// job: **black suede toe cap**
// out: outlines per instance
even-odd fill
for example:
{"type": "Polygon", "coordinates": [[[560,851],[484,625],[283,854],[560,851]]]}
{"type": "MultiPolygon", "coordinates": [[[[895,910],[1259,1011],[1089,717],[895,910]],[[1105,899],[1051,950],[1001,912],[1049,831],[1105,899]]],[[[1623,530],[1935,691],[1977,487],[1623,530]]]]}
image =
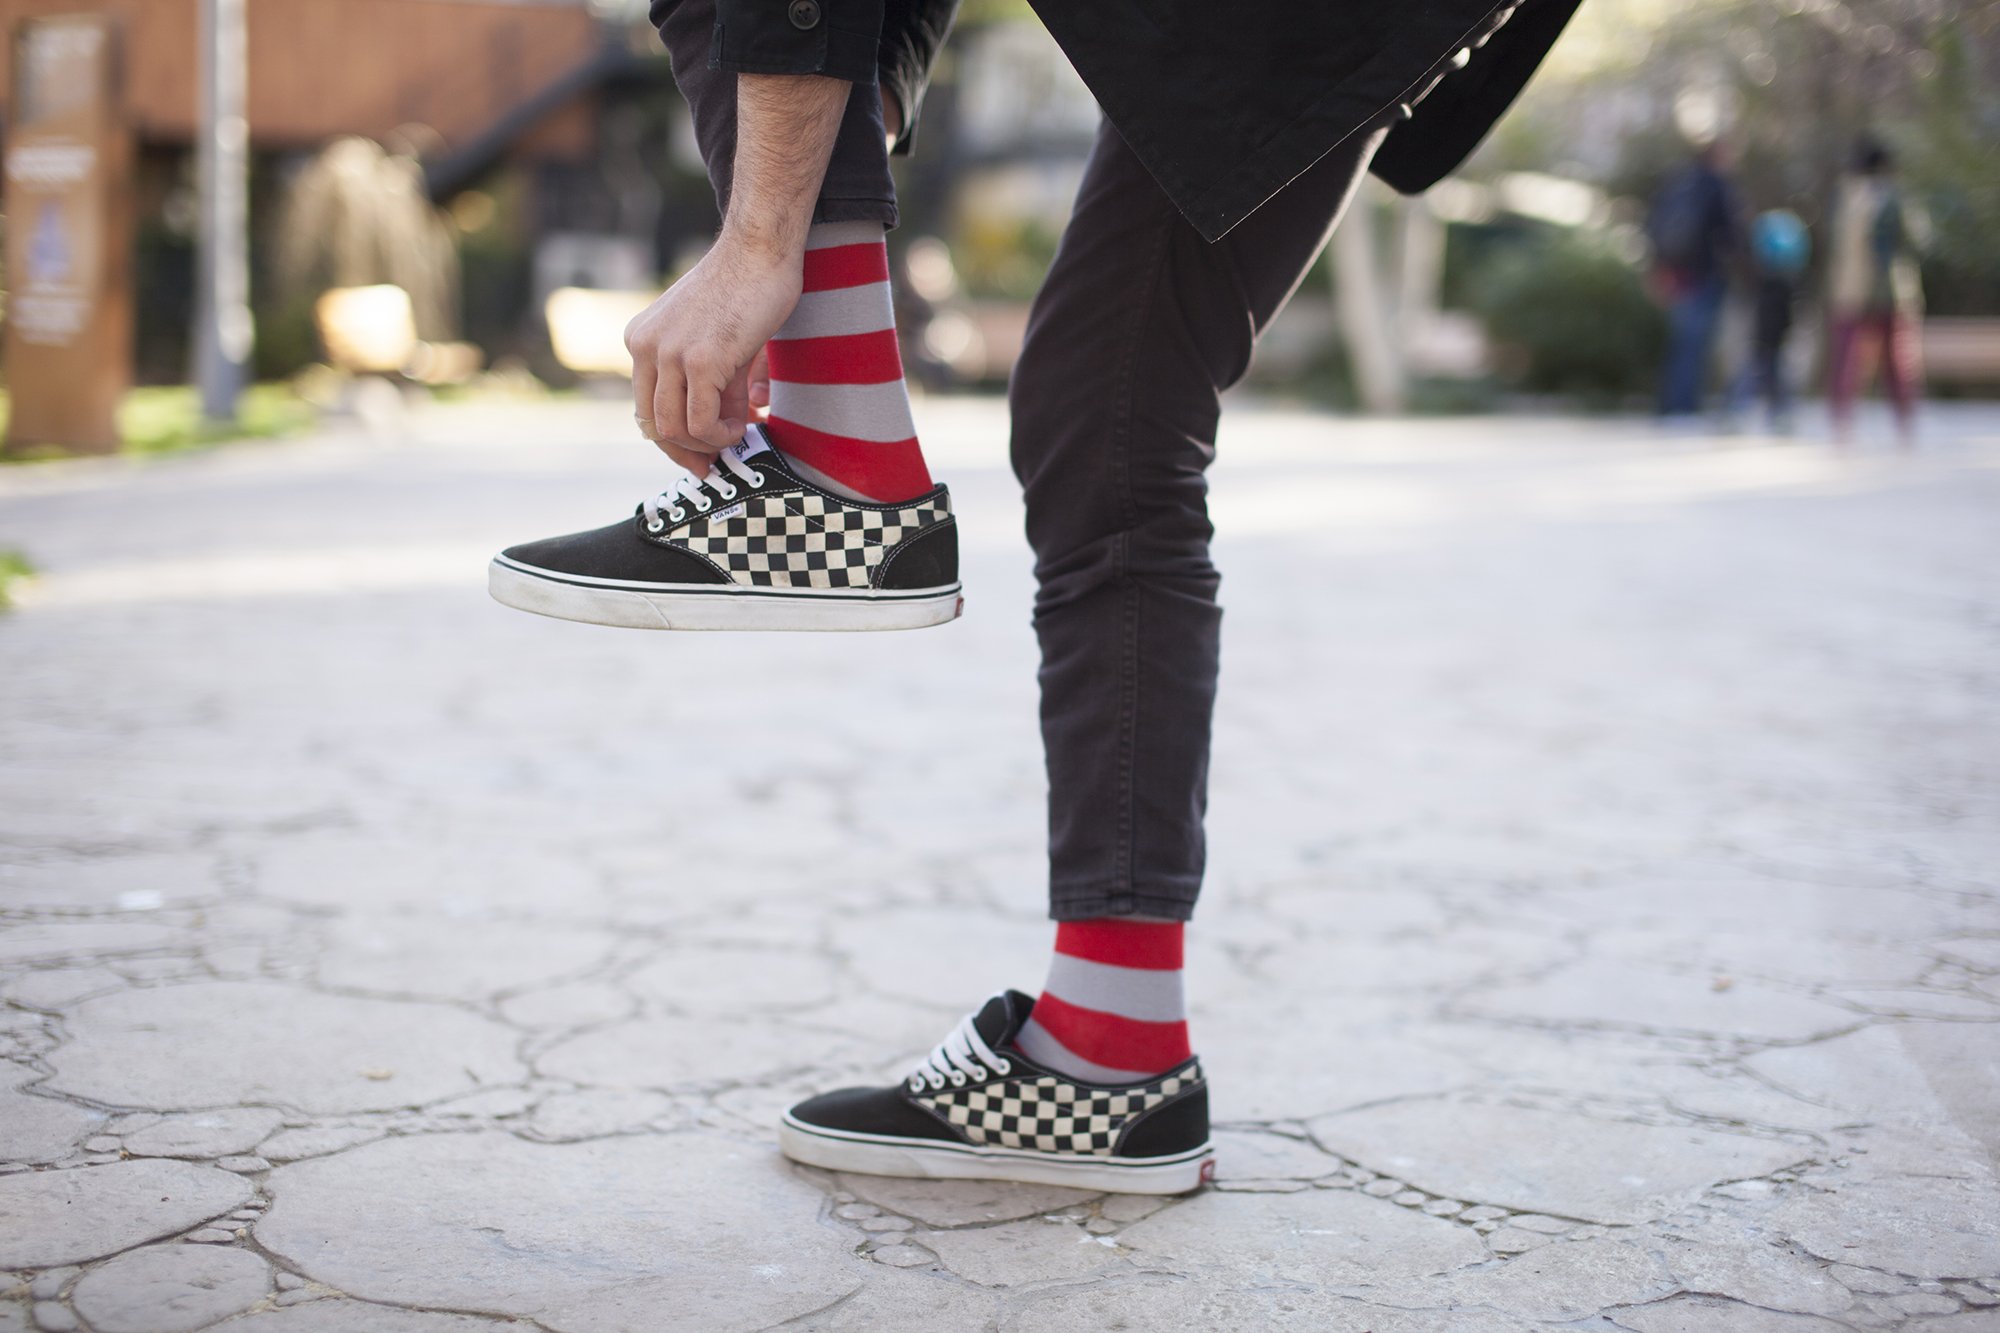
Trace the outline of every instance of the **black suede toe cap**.
{"type": "Polygon", "coordinates": [[[628,519],[598,529],[542,539],[507,548],[502,554],[509,561],[551,574],[580,578],[668,584],[717,584],[727,582],[726,576],[713,565],[683,549],[646,540],[637,519],[628,519]]]}
{"type": "Polygon", "coordinates": [[[855,1133],[956,1142],[963,1141],[945,1122],[908,1099],[900,1087],[850,1088],[822,1094],[795,1105],[790,1112],[793,1118],[813,1127],[855,1133]]]}
{"type": "Polygon", "coordinates": [[[904,541],[887,554],[878,573],[878,586],[886,590],[926,589],[948,586],[957,582],[959,577],[958,543],[955,520],[946,518],[904,541]]]}

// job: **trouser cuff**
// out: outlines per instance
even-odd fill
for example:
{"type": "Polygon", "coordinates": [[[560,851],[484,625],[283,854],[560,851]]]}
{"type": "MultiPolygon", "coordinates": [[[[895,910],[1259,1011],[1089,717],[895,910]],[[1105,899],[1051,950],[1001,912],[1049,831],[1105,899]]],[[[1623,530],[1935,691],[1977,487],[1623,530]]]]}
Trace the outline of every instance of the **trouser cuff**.
{"type": "Polygon", "coordinates": [[[1105,884],[1052,890],[1049,917],[1057,922],[1120,916],[1146,916],[1178,921],[1191,920],[1199,887],[1198,883],[1180,891],[1168,886],[1149,889],[1136,889],[1130,886],[1105,884]]]}

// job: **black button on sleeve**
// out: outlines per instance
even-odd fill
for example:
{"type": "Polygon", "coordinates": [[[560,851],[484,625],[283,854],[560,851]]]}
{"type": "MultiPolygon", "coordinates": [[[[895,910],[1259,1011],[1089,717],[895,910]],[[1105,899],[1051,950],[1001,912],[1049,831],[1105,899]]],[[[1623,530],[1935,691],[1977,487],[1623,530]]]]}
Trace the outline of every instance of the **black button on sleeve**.
{"type": "Polygon", "coordinates": [[[873,86],[880,76],[880,42],[884,21],[883,0],[713,0],[716,14],[709,63],[711,69],[758,74],[816,74],[873,86]]]}

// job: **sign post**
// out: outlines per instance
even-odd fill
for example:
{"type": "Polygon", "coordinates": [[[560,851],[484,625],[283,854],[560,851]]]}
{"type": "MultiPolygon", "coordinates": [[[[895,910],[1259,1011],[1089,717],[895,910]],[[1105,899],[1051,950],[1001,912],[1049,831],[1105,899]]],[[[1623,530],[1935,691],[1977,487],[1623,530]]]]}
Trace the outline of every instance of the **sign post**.
{"type": "Polygon", "coordinates": [[[195,338],[196,375],[204,417],[213,422],[234,422],[253,344],[247,251],[247,45],[245,0],[200,0],[201,113],[196,149],[201,224],[195,338]]]}
{"type": "Polygon", "coordinates": [[[12,32],[12,103],[5,154],[6,270],[6,375],[11,398],[6,448],[54,446],[77,451],[110,452],[119,448],[118,407],[129,385],[133,321],[132,136],[124,105],[118,28],[103,14],[23,19],[12,32]]]}

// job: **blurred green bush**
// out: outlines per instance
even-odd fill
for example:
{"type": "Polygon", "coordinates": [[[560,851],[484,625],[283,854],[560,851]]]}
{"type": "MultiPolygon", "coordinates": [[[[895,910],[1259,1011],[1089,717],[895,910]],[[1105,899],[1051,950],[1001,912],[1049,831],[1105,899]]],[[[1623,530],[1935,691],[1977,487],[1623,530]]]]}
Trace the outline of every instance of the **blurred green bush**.
{"type": "MultiPolygon", "coordinates": [[[[204,420],[198,390],[191,386],[140,386],[129,391],[119,406],[118,420],[124,454],[172,453],[237,439],[282,437],[306,431],[317,421],[317,409],[300,398],[289,383],[264,383],[247,386],[239,400],[237,421],[228,424],[204,420]]],[[[11,464],[63,457],[65,451],[53,446],[28,446],[0,456],[0,462],[11,464]]],[[[4,436],[11,405],[10,394],[0,388],[0,438],[4,436]]]]}
{"type": "Polygon", "coordinates": [[[23,552],[9,548],[0,548],[0,611],[10,610],[13,604],[12,593],[14,585],[32,576],[36,572],[33,564],[23,552]]]}
{"type": "Polygon", "coordinates": [[[1552,232],[1498,256],[1473,285],[1473,303],[1494,346],[1497,376],[1504,386],[1526,392],[1568,394],[1590,408],[1609,409],[1652,391],[1666,336],[1663,313],[1647,292],[1641,272],[1601,239],[1582,232],[1552,232]]]}

